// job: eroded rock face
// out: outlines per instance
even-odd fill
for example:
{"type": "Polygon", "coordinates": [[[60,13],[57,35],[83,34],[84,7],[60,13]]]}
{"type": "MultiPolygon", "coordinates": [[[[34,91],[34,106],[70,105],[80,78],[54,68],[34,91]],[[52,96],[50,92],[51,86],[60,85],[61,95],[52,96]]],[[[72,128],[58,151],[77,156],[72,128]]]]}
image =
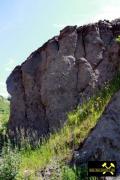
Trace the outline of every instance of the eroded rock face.
{"type": "Polygon", "coordinates": [[[82,97],[88,98],[95,93],[95,91],[103,86],[105,82],[111,80],[118,69],[120,50],[119,44],[115,40],[116,36],[120,33],[120,29],[119,20],[111,22],[107,21],[100,21],[97,23],[77,28],[76,26],[68,26],[61,31],[59,36],[55,37],[47,42],[40,48],[31,54],[28,58],[22,65],[15,68],[7,80],[7,88],[12,97],[11,102],[11,113],[9,123],[9,128],[13,134],[17,131],[20,131],[21,128],[25,130],[25,134],[33,132],[39,137],[55,131],[64,125],[68,112],[72,110],[80,103],[82,103],[82,97]]]}
{"type": "Polygon", "coordinates": [[[97,124],[94,129],[85,141],[83,145],[78,152],[75,153],[74,159],[76,164],[79,165],[87,162],[91,160],[93,161],[97,160],[98,161],[116,161],[118,166],[119,172],[120,173],[120,129],[120,89],[114,96],[105,110],[102,116],[99,120],[97,124]]]}

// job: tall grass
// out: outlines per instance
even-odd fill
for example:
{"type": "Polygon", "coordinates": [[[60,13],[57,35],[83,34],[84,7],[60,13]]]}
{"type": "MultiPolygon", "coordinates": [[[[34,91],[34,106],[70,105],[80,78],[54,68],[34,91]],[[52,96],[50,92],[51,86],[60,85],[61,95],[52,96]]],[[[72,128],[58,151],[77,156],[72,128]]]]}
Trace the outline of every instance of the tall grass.
{"type": "MultiPolygon", "coordinates": [[[[120,75],[117,75],[116,77],[99,92],[87,102],[85,102],[82,106],[78,106],[77,109],[72,112],[71,111],[68,115],[68,120],[65,126],[60,131],[56,133],[51,135],[49,139],[42,142],[41,146],[33,150],[29,149],[21,151],[22,161],[20,165],[20,174],[24,175],[23,174],[26,169],[33,171],[32,172],[40,171],[41,170],[48,165],[51,159],[56,158],[59,163],[61,164],[61,168],[71,159],[74,149],[76,149],[79,145],[87,136],[91,129],[96,125],[97,121],[101,115],[114,93],[118,91],[120,87],[120,75]]],[[[70,174],[74,175],[72,174],[74,173],[69,170],[70,174]]],[[[65,172],[64,176],[66,176],[67,177],[65,172]]],[[[69,172],[68,175],[69,177],[69,172]]]]}

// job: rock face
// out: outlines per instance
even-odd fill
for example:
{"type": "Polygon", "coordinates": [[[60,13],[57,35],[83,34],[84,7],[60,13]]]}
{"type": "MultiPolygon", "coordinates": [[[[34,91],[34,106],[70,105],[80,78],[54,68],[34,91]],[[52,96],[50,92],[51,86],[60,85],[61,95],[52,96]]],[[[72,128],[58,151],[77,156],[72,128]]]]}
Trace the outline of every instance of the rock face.
{"type": "Polygon", "coordinates": [[[119,144],[120,138],[120,89],[119,92],[116,93],[107,107],[104,112],[102,116],[94,129],[85,141],[83,145],[80,149],[78,153],[77,151],[75,154],[75,162],[76,164],[80,164],[88,162],[90,160],[94,161],[95,160],[108,161],[106,160],[116,161],[119,169],[119,175],[120,173],[120,142],[119,144]],[[76,154],[77,153],[77,157],[76,154]]]}
{"type": "Polygon", "coordinates": [[[67,112],[72,110],[80,103],[82,103],[83,97],[88,98],[104,85],[105,82],[111,80],[118,69],[120,54],[120,45],[114,40],[120,33],[120,19],[111,22],[107,21],[100,21],[97,23],[79,27],[73,26],[68,26],[61,31],[59,36],[55,37],[47,42],[40,48],[31,54],[23,64],[15,68],[7,80],[7,87],[8,91],[11,95],[11,111],[9,123],[9,128],[13,134],[19,132],[22,128],[26,134],[30,134],[33,132],[39,137],[50,133],[58,129],[63,126],[66,120],[67,112]]]}

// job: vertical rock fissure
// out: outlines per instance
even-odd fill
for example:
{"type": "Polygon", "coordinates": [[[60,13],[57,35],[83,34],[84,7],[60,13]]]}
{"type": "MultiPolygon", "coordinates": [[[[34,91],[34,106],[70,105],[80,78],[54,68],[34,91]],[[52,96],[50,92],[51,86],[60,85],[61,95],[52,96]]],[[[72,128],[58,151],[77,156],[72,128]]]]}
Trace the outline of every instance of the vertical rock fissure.
{"type": "Polygon", "coordinates": [[[83,28],[81,32],[82,38],[81,37],[82,41],[82,44],[84,52],[84,56],[80,56],[78,59],[76,56],[76,52],[78,47],[77,48],[79,40],[78,35],[78,31],[77,34],[77,39],[75,48],[74,55],[76,62],[75,60],[76,64],[77,71],[76,74],[76,80],[77,78],[76,83],[76,94],[77,100],[76,107],[77,107],[80,101],[80,96],[79,98],[80,94],[80,93],[84,92],[84,91],[89,85],[88,83],[84,88],[84,90],[83,88],[80,92],[78,88],[79,84],[78,86],[79,80],[79,66],[80,66],[79,62],[79,58],[84,57],[85,59],[86,57],[86,51],[85,42],[84,38],[85,36],[83,32],[84,29],[83,28]]]}
{"type": "MultiPolygon", "coordinates": [[[[27,120],[27,123],[29,121],[27,113],[27,101],[26,97],[25,88],[23,80],[23,73],[21,68],[21,79],[23,91],[23,97],[25,108],[25,120],[27,120]]],[[[24,133],[26,133],[26,130],[24,128],[24,133]]],[[[25,135],[26,137],[26,134],[25,135]]]]}
{"type": "MultiPolygon", "coordinates": [[[[58,52],[60,48],[58,37],[58,36],[57,36],[54,38],[56,43],[57,48],[58,52]]],[[[47,56],[47,55],[46,54],[46,56],[47,56]]]]}
{"type": "Polygon", "coordinates": [[[40,101],[43,111],[44,111],[44,120],[47,124],[47,133],[49,134],[50,133],[50,129],[49,120],[48,121],[46,110],[47,112],[46,108],[47,108],[42,101],[41,92],[40,94],[40,99],[41,103],[40,101]]]}
{"type": "Polygon", "coordinates": [[[78,38],[78,33],[76,30],[77,36],[77,37],[75,49],[74,54],[76,66],[77,71],[76,74],[76,96],[77,100],[76,107],[78,106],[79,102],[79,97],[78,92],[79,94],[78,89],[78,85],[79,71],[79,59],[77,59],[76,54],[76,52],[78,44],[79,39],[78,38]]]}
{"type": "Polygon", "coordinates": [[[94,72],[96,70],[99,65],[103,62],[103,59],[101,59],[93,68],[94,72]]]}
{"type": "MultiPolygon", "coordinates": [[[[41,93],[41,86],[40,88],[40,97],[42,108],[44,112],[44,120],[47,124],[47,130],[49,135],[50,131],[50,127],[49,120],[48,121],[46,110],[47,112],[46,108],[47,108],[44,104],[42,100],[41,93]]],[[[47,52],[46,50],[45,57],[46,55],[46,61],[48,58],[47,52]]],[[[56,42],[58,48],[59,50],[59,45],[56,39],[55,38],[56,42]]]]}
{"type": "Polygon", "coordinates": [[[83,33],[83,30],[82,32],[82,43],[84,51],[84,56],[86,59],[86,51],[85,42],[85,38],[84,40],[85,36],[83,33]]]}
{"type": "Polygon", "coordinates": [[[44,112],[44,120],[47,124],[47,133],[49,134],[50,133],[49,120],[47,119],[46,112],[46,106],[43,104],[42,99],[40,94],[40,101],[42,108],[44,112]]]}
{"type": "Polygon", "coordinates": [[[76,66],[77,70],[76,74],[77,72],[76,77],[77,79],[76,84],[76,88],[77,94],[76,92],[77,98],[77,100],[76,107],[79,103],[79,95],[78,86],[79,72],[79,61],[80,60],[76,59],[76,66]]]}

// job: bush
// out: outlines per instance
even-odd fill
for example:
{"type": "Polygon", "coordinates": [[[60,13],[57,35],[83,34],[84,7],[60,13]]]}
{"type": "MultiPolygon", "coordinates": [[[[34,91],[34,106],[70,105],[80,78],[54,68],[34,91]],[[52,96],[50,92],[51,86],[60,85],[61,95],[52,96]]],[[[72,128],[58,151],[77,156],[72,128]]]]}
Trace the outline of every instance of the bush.
{"type": "Polygon", "coordinates": [[[88,171],[87,166],[76,168],[78,167],[74,167],[74,169],[69,167],[70,166],[63,166],[62,171],[62,180],[98,180],[98,178],[96,177],[88,177],[88,171]]]}
{"type": "Polygon", "coordinates": [[[120,43],[120,35],[118,35],[117,39],[116,37],[116,42],[120,43]]]}
{"type": "Polygon", "coordinates": [[[64,166],[62,169],[62,180],[76,180],[76,177],[75,173],[72,168],[67,167],[69,166],[64,166]]]}
{"type": "Polygon", "coordinates": [[[13,150],[9,147],[11,146],[5,146],[2,151],[0,158],[0,180],[15,180],[18,173],[19,168],[20,160],[19,156],[16,150],[12,151],[13,150]]]}

